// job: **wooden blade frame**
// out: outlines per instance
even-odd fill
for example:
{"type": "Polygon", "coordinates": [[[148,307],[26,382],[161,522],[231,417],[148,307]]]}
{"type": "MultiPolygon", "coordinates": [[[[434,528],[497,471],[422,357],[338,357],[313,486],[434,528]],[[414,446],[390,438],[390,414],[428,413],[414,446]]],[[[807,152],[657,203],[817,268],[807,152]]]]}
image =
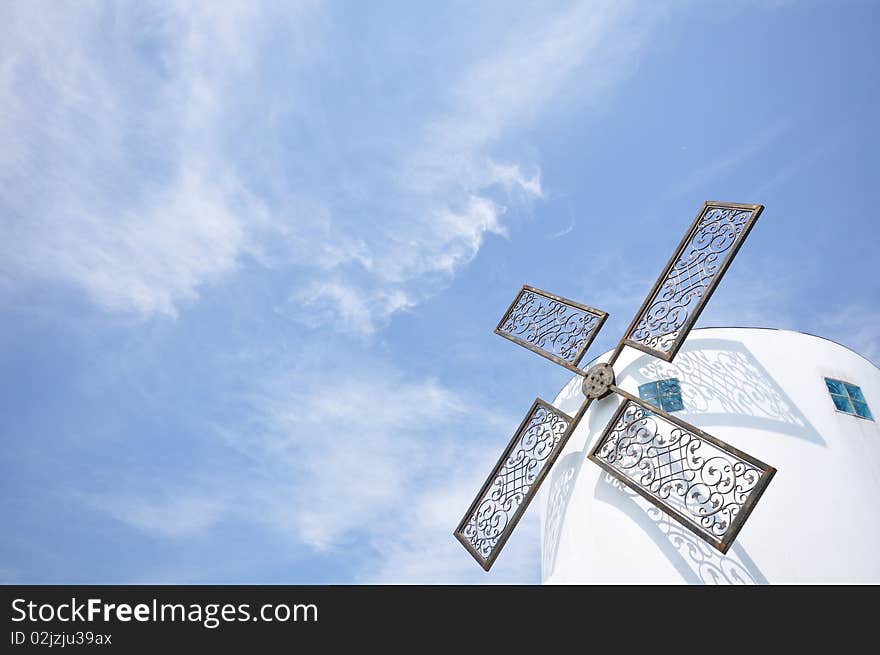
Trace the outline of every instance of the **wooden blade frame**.
{"type": "Polygon", "coordinates": [[[524,284],[493,332],[576,373],[583,373],[577,366],[609,315],[605,312],[524,284]]]}
{"type": "Polygon", "coordinates": [[[642,305],[626,332],[623,344],[635,348],[669,362],[673,359],[763,210],[763,205],[756,205],[707,201],[703,206],[642,305]]]}
{"type": "Polygon", "coordinates": [[[686,422],[615,387],[611,388],[624,399],[587,457],[722,553],[726,553],[777,470],[686,422]]]}
{"type": "Polygon", "coordinates": [[[533,404],[495,466],[454,532],[455,536],[484,569],[488,571],[500,553],[571,434],[578,422],[538,397],[533,404]]]}

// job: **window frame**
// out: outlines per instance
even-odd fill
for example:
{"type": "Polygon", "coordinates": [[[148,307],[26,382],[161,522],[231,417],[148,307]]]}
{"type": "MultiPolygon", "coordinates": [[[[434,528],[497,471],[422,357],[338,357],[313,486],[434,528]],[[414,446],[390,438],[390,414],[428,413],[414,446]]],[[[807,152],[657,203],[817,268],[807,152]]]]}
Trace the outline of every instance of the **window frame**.
{"type": "Polygon", "coordinates": [[[638,386],[638,393],[639,399],[650,405],[670,414],[673,412],[684,411],[684,405],[681,390],[681,383],[678,377],[671,377],[658,380],[652,380],[638,386]],[[674,382],[675,389],[672,393],[668,392],[664,393],[660,384],[674,382]],[[677,407],[665,407],[663,401],[664,397],[670,397],[674,400],[677,400],[677,407]],[[647,397],[642,395],[642,390],[648,387],[652,387],[655,392],[647,397]],[[656,399],[657,405],[652,401],[656,399]]]}
{"type": "Polygon", "coordinates": [[[875,422],[876,421],[865,396],[860,386],[854,383],[841,379],[823,376],[826,390],[831,400],[835,412],[841,414],[858,418],[864,420],[875,422]],[[835,399],[837,397],[844,398],[854,411],[850,412],[839,408],[835,399]],[[829,382],[838,384],[843,387],[844,394],[836,393],[833,391],[829,382]],[[866,416],[857,413],[857,403],[863,404],[868,415],[866,416]],[[856,389],[861,399],[854,398],[849,388],[851,387],[856,389]]]}

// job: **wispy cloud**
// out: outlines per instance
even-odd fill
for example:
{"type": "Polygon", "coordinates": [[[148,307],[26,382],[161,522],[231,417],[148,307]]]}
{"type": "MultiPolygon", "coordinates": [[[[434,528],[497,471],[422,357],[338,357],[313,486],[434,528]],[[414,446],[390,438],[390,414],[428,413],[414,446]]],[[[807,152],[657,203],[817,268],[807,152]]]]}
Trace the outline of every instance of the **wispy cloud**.
{"type": "Polygon", "coordinates": [[[687,194],[713,181],[748,161],[767,148],[775,141],[790,129],[792,123],[788,120],[778,120],[768,126],[763,130],[731,152],[719,157],[711,159],[708,163],[702,165],[687,177],[674,191],[673,195],[678,196],[687,194]]]}
{"type": "Polygon", "coordinates": [[[845,137],[838,135],[810,149],[805,153],[794,158],[783,166],[771,177],[762,184],[753,192],[752,197],[761,197],[770,190],[789,181],[797,175],[815,164],[840,146],[845,137]]]}
{"type": "MultiPolygon", "coordinates": [[[[364,280],[342,275],[322,295],[308,294],[311,306],[325,299],[324,314],[352,315],[350,299],[356,294],[362,306],[377,308],[361,323],[363,332],[368,332],[399,308],[413,306],[436,287],[437,277],[447,279],[477,254],[487,234],[506,234],[502,218],[511,203],[520,207],[544,196],[538,164],[525,165],[534,173],[523,174],[524,165],[501,160],[492,152],[495,143],[544,113],[573,76],[577,76],[577,92],[597,103],[610,88],[628,75],[660,12],[624,3],[576,2],[556,14],[526,23],[518,31],[507,36],[505,45],[466,69],[440,104],[448,108],[445,113],[428,117],[413,136],[414,148],[396,153],[397,163],[392,166],[393,179],[385,179],[377,193],[388,196],[404,208],[401,219],[390,221],[390,229],[380,230],[380,239],[370,241],[373,279],[364,280]],[[391,303],[383,302],[389,285],[406,301],[391,303]],[[356,290],[350,294],[340,293],[342,283],[356,290]]],[[[342,325],[352,329],[351,321],[343,320],[342,325]]]]}
{"type": "Polygon", "coordinates": [[[880,309],[875,303],[853,303],[848,305],[832,307],[815,317],[815,333],[824,336],[831,338],[851,348],[871,361],[876,365],[880,367],[880,332],[877,328],[880,323],[880,309]]]}
{"type": "Polygon", "coordinates": [[[548,239],[556,239],[560,238],[569,234],[574,230],[575,226],[575,221],[572,219],[566,228],[564,228],[547,236],[548,239]]]}
{"type": "Polygon", "coordinates": [[[4,274],[59,280],[79,286],[100,306],[113,311],[174,314],[180,302],[196,298],[199,286],[219,279],[234,268],[267,217],[261,202],[243,187],[233,167],[226,162],[217,143],[223,100],[254,62],[249,40],[261,17],[246,3],[224,5],[224,12],[175,7],[164,10],[131,7],[117,11],[103,4],[69,10],[49,2],[5,5],[0,94],[2,101],[0,178],[9,191],[1,199],[6,235],[1,245],[4,274]]]}
{"type": "MultiPolygon", "coordinates": [[[[491,154],[493,142],[542,110],[563,81],[607,35],[603,31],[619,12],[610,5],[578,6],[511,37],[509,47],[482,59],[450,83],[448,94],[441,94],[437,104],[447,108],[444,112],[428,115],[416,123],[408,147],[383,153],[392,160],[388,173],[374,181],[376,194],[395,202],[395,208],[384,208],[383,222],[360,237],[369,250],[372,265],[367,275],[352,275],[350,270],[334,267],[334,284],[312,284],[306,292],[310,310],[319,309],[317,315],[351,315],[351,299],[356,297],[360,306],[368,310],[358,324],[343,320],[342,327],[369,332],[400,307],[412,306],[436,288],[438,279],[447,279],[474,257],[488,234],[505,235],[502,219],[511,204],[520,208],[543,196],[540,171],[535,163],[528,166],[533,172],[525,174],[521,165],[500,160],[491,154]],[[395,303],[383,302],[389,288],[406,301],[395,303]]],[[[306,320],[314,321],[315,311],[306,314],[306,320]]]]}
{"type": "MultiPolygon", "coordinates": [[[[21,4],[5,7],[15,37],[2,44],[2,136],[9,147],[0,154],[0,177],[13,192],[0,199],[9,237],[0,246],[4,276],[47,279],[75,286],[103,309],[141,316],[174,315],[212,284],[253,262],[284,282],[269,290],[275,310],[316,329],[372,335],[395,313],[414,308],[474,259],[489,237],[503,237],[544,193],[540,161],[514,138],[571,93],[599,104],[614,85],[629,75],[659,15],[640,3],[586,2],[517,22],[514,31],[486,40],[472,59],[443,73],[417,111],[389,90],[399,112],[389,121],[381,92],[356,75],[337,81],[325,55],[337,28],[314,2],[280,16],[265,6],[242,3],[216,10],[185,5],[132,10],[93,6],[90,12],[21,4]],[[280,59],[291,62],[283,71],[284,87],[261,75],[280,59]],[[362,102],[362,114],[348,113],[333,113],[335,104],[362,102]],[[292,30],[303,39],[279,38],[292,30]]],[[[520,416],[501,416],[477,394],[413,376],[374,358],[331,369],[340,351],[314,353],[325,345],[302,330],[300,358],[285,359],[275,343],[259,371],[240,372],[246,389],[231,399],[243,408],[234,425],[211,425],[210,433],[225,465],[193,456],[187,473],[170,476],[130,468],[106,485],[79,489],[83,505],[160,540],[179,542],[210,534],[228,521],[265,530],[318,554],[335,555],[356,541],[365,547],[359,579],[405,581],[485,580],[450,534],[520,416]]],[[[535,520],[529,519],[511,542],[492,579],[521,580],[527,563],[537,566],[535,520]]]]}
{"type": "Polygon", "coordinates": [[[13,191],[1,200],[9,238],[4,240],[2,273],[8,278],[26,276],[72,283],[102,307],[112,311],[174,315],[182,304],[196,299],[203,285],[218,282],[249,259],[284,272],[293,291],[284,312],[314,326],[317,321],[350,332],[369,334],[395,313],[424,301],[477,255],[487,235],[504,235],[510,219],[544,196],[539,163],[516,153],[498,156],[496,144],[542,114],[576,74],[578,94],[598,100],[607,89],[627,75],[656,18],[651,10],[615,2],[580,2],[540,19],[523,21],[498,50],[486,50],[472,65],[453,69],[432,90],[431,108],[401,109],[394,131],[389,131],[385,114],[365,106],[362,131],[352,135],[359,149],[357,160],[378,162],[377,166],[352,168],[347,144],[336,145],[351,116],[302,108],[321,105],[323,90],[315,72],[328,69],[324,43],[334,36],[317,3],[300,3],[277,14],[273,5],[225,3],[222,10],[184,4],[110,9],[99,5],[72,13],[56,5],[14,4],[5,8],[11,38],[4,41],[0,70],[4,150],[0,158],[0,176],[13,191]],[[261,83],[264,69],[277,59],[279,24],[302,37],[284,53],[291,62],[286,81],[299,94],[295,99],[261,83]],[[302,150],[280,147],[304,134],[328,147],[302,150]],[[244,143],[265,144],[256,163],[244,143]],[[244,87],[257,93],[252,103],[238,91],[244,87]]]}
{"type": "MultiPolygon", "coordinates": [[[[479,399],[465,397],[433,381],[417,381],[381,365],[336,379],[313,371],[306,382],[300,369],[289,375],[279,365],[263,381],[263,385],[235,401],[248,405],[250,419],[244,429],[214,426],[214,446],[225,453],[221,459],[238,461],[234,472],[193,461],[191,479],[155,480],[154,476],[128,470],[124,479],[108,478],[113,490],[79,490],[76,495],[86,505],[156,539],[181,540],[212,535],[222,520],[259,527],[333,558],[357,541],[361,582],[456,582],[481,580],[482,573],[450,535],[489,468],[503,439],[518,419],[485,408],[479,399]]],[[[537,523],[526,521],[494,581],[521,580],[537,575],[537,523]]]]}
{"type": "MultiPolygon", "coordinates": [[[[182,538],[200,534],[213,526],[222,518],[224,511],[223,505],[216,496],[193,495],[181,497],[176,492],[160,496],[154,495],[156,490],[151,490],[150,495],[126,494],[117,494],[103,495],[84,493],[79,494],[80,500],[93,509],[104,512],[121,522],[145,533],[162,538],[182,538]]],[[[193,490],[184,490],[185,493],[193,494],[193,490]]]]}

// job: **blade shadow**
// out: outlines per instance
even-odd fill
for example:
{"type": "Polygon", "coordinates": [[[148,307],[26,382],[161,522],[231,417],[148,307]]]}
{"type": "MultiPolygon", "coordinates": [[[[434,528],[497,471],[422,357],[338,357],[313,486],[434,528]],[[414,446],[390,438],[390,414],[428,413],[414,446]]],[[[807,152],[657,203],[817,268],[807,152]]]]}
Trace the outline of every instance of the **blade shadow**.
{"type": "Polygon", "coordinates": [[[739,541],[735,542],[726,555],[720,553],[653,505],[649,504],[611,475],[603,473],[597,481],[594,496],[597,500],[616,507],[628,515],[658,547],[688,584],[732,584],[763,585],[770,583],[739,541]]]}
{"type": "Polygon", "coordinates": [[[569,454],[562,458],[553,469],[549,487],[549,496],[544,523],[544,533],[542,540],[542,573],[552,574],[555,568],[559,545],[559,538],[572,493],[574,484],[579,474],[585,458],[580,450],[569,454]]]}
{"type": "Polygon", "coordinates": [[[736,341],[714,338],[693,338],[687,342],[671,364],[647,355],[637,358],[619,373],[619,380],[631,375],[636,378],[638,384],[676,376],[680,381],[684,411],[675,413],[683,419],[700,427],[709,424],[749,428],[787,434],[827,448],[827,443],[786,393],[746,346],[736,341]]]}

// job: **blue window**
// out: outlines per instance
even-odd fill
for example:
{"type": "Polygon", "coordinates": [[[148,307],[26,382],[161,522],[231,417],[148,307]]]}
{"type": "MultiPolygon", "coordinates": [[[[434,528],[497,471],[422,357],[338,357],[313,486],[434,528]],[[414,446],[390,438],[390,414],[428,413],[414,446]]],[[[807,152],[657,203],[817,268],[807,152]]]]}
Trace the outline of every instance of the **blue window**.
{"type": "Polygon", "coordinates": [[[845,382],[829,378],[825,378],[825,382],[835,406],[838,411],[871,420],[874,419],[869,409],[865,398],[861,390],[858,386],[845,382]]]}
{"type": "Polygon", "coordinates": [[[683,405],[680,387],[678,379],[673,378],[647,383],[639,386],[639,397],[646,402],[667,412],[671,412],[683,410],[683,405]]]}

